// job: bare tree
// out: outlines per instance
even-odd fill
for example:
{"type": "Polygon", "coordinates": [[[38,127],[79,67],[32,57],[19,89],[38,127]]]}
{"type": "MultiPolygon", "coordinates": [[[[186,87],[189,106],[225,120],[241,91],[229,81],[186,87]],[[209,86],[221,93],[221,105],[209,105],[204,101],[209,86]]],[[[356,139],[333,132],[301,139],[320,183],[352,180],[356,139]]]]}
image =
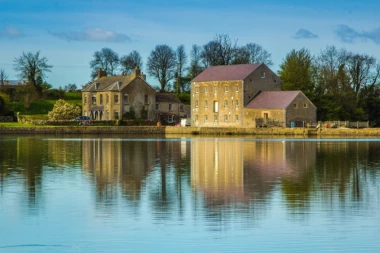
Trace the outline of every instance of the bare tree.
{"type": "Polygon", "coordinates": [[[248,44],[244,46],[245,50],[247,51],[249,55],[249,59],[248,63],[250,64],[254,64],[263,63],[270,66],[271,65],[273,65],[273,63],[271,59],[271,54],[264,49],[261,45],[254,43],[248,43],[248,44]]]}
{"type": "Polygon", "coordinates": [[[135,68],[135,67],[139,67],[141,70],[143,66],[143,62],[141,57],[139,53],[135,50],[129,53],[129,54],[120,58],[120,60],[121,70],[127,74],[132,74],[135,68]]]}
{"type": "Polygon", "coordinates": [[[8,77],[6,73],[5,74],[5,70],[1,69],[0,70],[0,85],[4,85],[6,80],[7,80],[8,77]]]}
{"type": "Polygon", "coordinates": [[[203,68],[201,66],[201,62],[202,56],[201,58],[202,51],[202,47],[194,44],[190,52],[190,65],[188,73],[188,79],[190,80],[194,78],[203,71],[203,68]]]}
{"type": "Polygon", "coordinates": [[[179,45],[176,51],[177,63],[177,71],[176,75],[177,75],[176,85],[176,89],[177,95],[182,89],[182,93],[185,89],[184,84],[183,74],[186,68],[187,61],[187,57],[184,45],[179,45]]]}
{"type": "Polygon", "coordinates": [[[148,58],[147,67],[148,73],[158,79],[160,83],[160,92],[166,91],[167,87],[169,81],[174,78],[175,74],[176,66],[176,56],[175,52],[172,48],[167,45],[157,45],[154,50],[152,50],[148,58]]]}
{"type": "Polygon", "coordinates": [[[221,63],[220,65],[227,65],[232,64],[233,59],[234,59],[237,48],[237,41],[236,39],[233,43],[228,35],[224,34],[215,35],[214,42],[216,42],[218,46],[218,52],[221,63]]]}
{"type": "Polygon", "coordinates": [[[104,70],[107,74],[108,75],[115,75],[115,72],[119,66],[119,58],[118,54],[111,49],[109,48],[103,48],[99,51],[97,51],[93,54],[94,59],[90,61],[90,67],[92,70],[91,78],[92,76],[93,80],[97,75],[97,71],[100,69],[104,70]]]}
{"type": "Polygon", "coordinates": [[[23,55],[18,58],[14,58],[14,68],[20,78],[27,81],[36,88],[38,94],[41,94],[42,90],[43,79],[46,72],[51,72],[52,65],[48,65],[47,61],[49,60],[45,57],[40,58],[40,53],[39,51],[34,54],[30,52],[26,53],[23,52],[23,55]]]}

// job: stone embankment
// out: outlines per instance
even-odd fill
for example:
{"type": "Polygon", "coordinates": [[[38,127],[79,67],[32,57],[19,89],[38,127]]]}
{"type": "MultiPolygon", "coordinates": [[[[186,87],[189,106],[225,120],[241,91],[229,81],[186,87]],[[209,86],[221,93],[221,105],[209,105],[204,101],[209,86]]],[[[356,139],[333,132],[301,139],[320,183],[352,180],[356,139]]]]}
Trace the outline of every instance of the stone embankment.
{"type": "Polygon", "coordinates": [[[0,126],[0,135],[11,134],[9,135],[26,134],[89,134],[132,134],[179,135],[254,135],[277,136],[291,136],[314,137],[359,137],[363,136],[374,137],[380,137],[380,128],[349,129],[343,128],[316,129],[298,128],[228,128],[192,127],[156,126],[47,126],[43,127],[39,126],[17,127],[10,127],[0,126]]]}

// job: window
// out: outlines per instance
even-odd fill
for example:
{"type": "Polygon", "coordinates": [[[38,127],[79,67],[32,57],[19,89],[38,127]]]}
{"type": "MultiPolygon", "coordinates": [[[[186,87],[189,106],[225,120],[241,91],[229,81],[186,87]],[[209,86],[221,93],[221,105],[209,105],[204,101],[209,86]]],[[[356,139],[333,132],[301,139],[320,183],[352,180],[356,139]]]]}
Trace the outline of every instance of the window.
{"type": "Polygon", "coordinates": [[[180,105],[180,112],[184,112],[184,106],[182,105],[180,105]]]}
{"type": "Polygon", "coordinates": [[[227,122],[228,122],[228,115],[224,115],[224,121],[227,122]]]}
{"type": "Polygon", "coordinates": [[[206,99],[204,102],[204,107],[207,108],[208,108],[208,101],[206,99]]]}
{"type": "Polygon", "coordinates": [[[119,112],[115,110],[114,113],[114,120],[118,120],[119,118],[119,112]]]}
{"type": "Polygon", "coordinates": [[[96,103],[96,95],[92,95],[92,104],[95,105],[96,103]]]}
{"type": "Polygon", "coordinates": [[[265,72],[263,70],[261,73],[261,78],[265,78],[265,72]]]}
{"type": "Polygon", "coordinates": [[[198,108],[198,100],[196,100],[195,103],[195,108],[198,108]]]}
{"type": "Polygon", "coordinates": [[[269,114],[268,113],[264,113],[263,115],[264,119],[268,120],[267,119],[269,118],[269,114]]]}
{"type": "Polygon", "coordinates": [[[109,96],[110,95],[106,94],[106,104],[110,103],[109,102],[109,96]]]}
{"type": "Polygon", "coordinates": [[[160,104],[158,103],[156,103],[156,111],[159,111],[160,109],[160,104]]]}
{"type": "Polygon", "coordinates": [[[214,122],[217,122],[218,120],[218,116],[216,115],[214,115],[214,122]]]}
{"type": "Polygon", "coordinates": [[[103,104],[103,94],[100,94],[100,104],[103,104]]]}
{"type": "Polygon", "coordinates": [[[239,92],[239,86],[235,86],[235,91],[238,92],[239,92]]]}
{"type": "Polygon", "coordinates": [[[204,88],[204,92],[207,93],[208,93],[208,86],[205,86],[204,88]]]}
{"type": "Polygon", "coordinates": [[[218,112],[218,101],[214,101],[213,106],[213,110],[214,112],[218,112]]]}
{"type": "Polygon", "coordinates": [[[109,120],[109,111],[107,109],[106,114],[106,120],[109,120]]]}
{"type": "Polygon", "coordinates": [[[196,115],[195,118],[195,122],[198,122],[198,115],[196,115]]]}
{"type": "Polygon", "coordinates": [[[239,100],[235,100],[235,107],[238,107],[239,105],[239,100]]]}
{"type": "Polygon", "coordinates": [[[218,92],[218,88],[219,87],[215,86],[214,86],[213,90],[214,88],[214,93],[217,93],[218,92]]]}
{"type": "Polygon", "coordinates": [[[208,116],[206,114],[204,117],[204,122],[208,122],[208,116]]]}
{"type": "Polygon", "coordinates": [[[293,104],[294,108],[298,108],[298,104],[296,103],[293,104]]]}
{"type": "Polygon", "coordinates": [[[228,100],[225,100],[224,103],[224,107],[228,107],[228,100]]]}
{"type": "Polygon", "coordinates": [[[124,94],[124,104],[129,104],[129,95],[128,94],[124,94]]]}
{"type": "Polygon", "coordinates": [[[308,108],[308,104],[306,103],[304,103],[303,107],[306,108],[308,108]]]}
{"type": "Polygon", "coordinates": [[[87,95],[85,93],[84,98],[84,104],[87,104],[87,95]]]}
{"type": "Polygon", "coordinates": [[[173,111],[173,104],[169,104],[169,111],[173,111]]]}
{"type": "Polygon", "coordinates": [[[228,91],[228,86],[224,86],[224,92],[227,93],[228,91]]]}
{"type": "Polygon", "coordinates": [[[119,103],[119,98],[118,94],[115,94],[114,97],[114,103],[117,104],[119,103]]]}
{"type": "Polygon", "coordinates": [[[235,122],[238,122],[239,120],[239,119],[238,115],[235,115],[235,122]]]}
{"type": "Polygon", "coordinates": [[[199,87],[195,87],[195,93],[199,93],[199,87]]]}
{"type": "Polygon", "coordinates": [[[148,95],[145,95],[144,98],[145,104],[148,104],[149,100],[148,99],[148,95]]]}

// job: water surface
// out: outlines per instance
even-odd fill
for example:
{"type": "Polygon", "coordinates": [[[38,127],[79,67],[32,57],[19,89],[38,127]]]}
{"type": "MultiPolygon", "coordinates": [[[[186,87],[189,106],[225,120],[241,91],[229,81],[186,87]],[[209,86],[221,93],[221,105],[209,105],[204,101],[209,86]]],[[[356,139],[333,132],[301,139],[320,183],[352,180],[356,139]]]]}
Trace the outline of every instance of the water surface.
{"type": "Polygon", "coordinates": [[[0,137],[0,252],[380,252],[380,142],[376,139],[304,139],[206,138],[104,137],[58,138],[46,137],[25,136],[21,137],[0,137]]]}

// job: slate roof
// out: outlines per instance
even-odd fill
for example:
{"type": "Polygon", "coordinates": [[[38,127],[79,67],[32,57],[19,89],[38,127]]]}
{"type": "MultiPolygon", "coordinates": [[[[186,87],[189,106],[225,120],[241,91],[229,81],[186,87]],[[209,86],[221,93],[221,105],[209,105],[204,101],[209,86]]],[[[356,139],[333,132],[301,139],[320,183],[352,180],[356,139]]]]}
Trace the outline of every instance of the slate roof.
{"type": "Polygon", "coordinates": [[[170,93],[156,93],[156,102],[162,102],[181,103],[181,101],[174,95],[176,94],[170,93]]]}
{"type": "Polygon", "coordinates": [[[302,91],[262,91],[247,104],[245,108],[252,109],[286,109],[299,94],[303,94],[302,91]]]}
{"type": "Polygon", "coordinates": [[[130,83],[135,77],[133,76],[129,76],[125,75],[127,76],[105,76],[93,81],[87,85],[81,90],[84,91],[107,91],[111,90],[118,91],[122,89],[130,83]]]}
{"type": "Polygon", "coordinates": [[[231,65],[213,66],[209,67],[202,72],[196,77],[191,81],[194,82],[218,81],[243,80],[259,67],[262,64],[237,64],[235,65],[231,65]]]}

